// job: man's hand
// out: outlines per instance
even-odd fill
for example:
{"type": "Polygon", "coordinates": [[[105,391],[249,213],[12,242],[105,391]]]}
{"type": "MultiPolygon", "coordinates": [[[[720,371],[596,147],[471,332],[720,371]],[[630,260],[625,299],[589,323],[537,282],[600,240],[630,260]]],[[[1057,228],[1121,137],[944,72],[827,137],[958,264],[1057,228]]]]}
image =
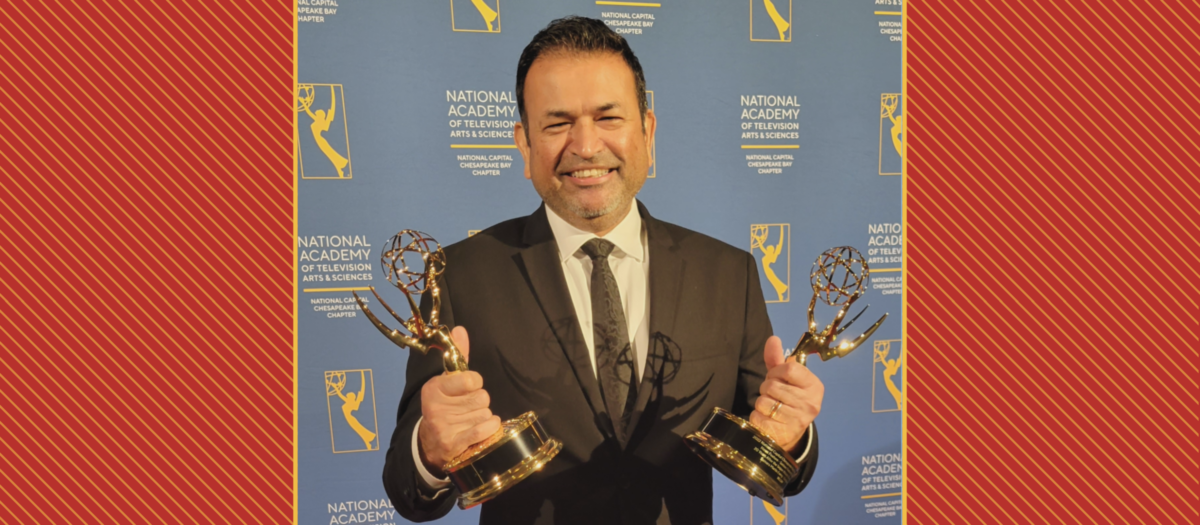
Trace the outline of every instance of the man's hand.
{"type": "MultiPolygon", "coordinates": [[[[445,374],[432,378],[421,389],[421,407],[423,419],[420,425],[418,438],[422,461],[429,472],[438,477],[445,477],[444,466],[468,447],[489,437],[500,429],[501,420],[490,411],[490,397],[484,389],[482,376],[473,370],[459,373],[445,374]]],[[[451,336],[466,360],[469,356],[469,341],[466,329],[460,326],[453,329],[451,336]]]]}
{"type": "Polygon", "coordinates": [[[824,391],[823,383],[805,366],[793,360],[784,360],[781,339],[773,335],[767,341],[764,352],[764,359],[768,370],[766,379],[760,387],[760,394],[749,421],[764,431],[786,450],[793,451],[810,424],[820,412],[824,391]],[[776,408],[778,401],[783,403],[776,408]]]}

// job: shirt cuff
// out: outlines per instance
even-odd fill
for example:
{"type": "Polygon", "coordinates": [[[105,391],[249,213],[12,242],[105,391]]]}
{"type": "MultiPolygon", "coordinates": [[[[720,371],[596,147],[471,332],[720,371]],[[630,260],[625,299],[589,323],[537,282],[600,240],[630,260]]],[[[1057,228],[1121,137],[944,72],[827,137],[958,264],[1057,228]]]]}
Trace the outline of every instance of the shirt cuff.
{"type": "Polygon", "coordinates": [[[804,446],[803,451],[794,459],[797,465],[804,463],[811,449],[812,443],[811,434],[813,426],[811,422],[805,433],[801,438],[804,442],[804,446]]]}
{"type": "Polygon", "coordinates": [[[418,420],[414,428],[412,434],[412,451],[415,464],[420,476],[429,487],[438,492],[432,497],[435,499],[441,496],[442,492],[448,489],[450,482],[449,478],[439,479],[432,475],[424,466],[420,453],[418,443],[419,428],[423,417],[418,420]]]}

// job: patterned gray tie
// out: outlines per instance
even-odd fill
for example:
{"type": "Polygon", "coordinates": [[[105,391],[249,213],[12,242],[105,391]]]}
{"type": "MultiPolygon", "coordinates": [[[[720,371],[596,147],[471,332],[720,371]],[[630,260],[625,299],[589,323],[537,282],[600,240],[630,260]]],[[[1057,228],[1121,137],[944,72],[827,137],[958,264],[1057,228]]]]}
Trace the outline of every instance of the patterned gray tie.
{"type": "Polygon", "coordinates": [[[612,421],[616,435],[623,445],[628,437],[626,433],[630,430],[630,419],[636,395],[636,379],[634,354],[629,339],[627,324],[618,286],[607,259],[614,248],[614,244],[604,239],[594,238],[583,245],[581,249],[593,262],[590,285],[594,335],[594,347],[598,377],[606,408],[612,421]]]}

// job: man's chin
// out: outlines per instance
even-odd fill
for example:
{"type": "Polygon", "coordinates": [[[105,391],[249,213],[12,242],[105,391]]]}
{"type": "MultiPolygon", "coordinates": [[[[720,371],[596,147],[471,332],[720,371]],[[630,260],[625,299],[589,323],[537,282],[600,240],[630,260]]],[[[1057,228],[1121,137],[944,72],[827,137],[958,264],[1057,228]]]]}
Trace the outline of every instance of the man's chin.
{"type": "Polygon", "coordinates": [[[568,214],[572,216],[587,220],[593,220],[603,218],[624,209],[623,202],[619,199],[614,199],[610,202],[589,205],[578,202],[560,201],[551,206],[555,211],[561,215],[568,214]]]}
{"type": "Polygon", "coordinates": [[[582,218],[591,220],[601,218],[618,211],[621,207],[621,202],[616,201],[598,206],[586,206],[579,204],[573,204],[569,205],[570,212],[575,215],[582,218]]]}

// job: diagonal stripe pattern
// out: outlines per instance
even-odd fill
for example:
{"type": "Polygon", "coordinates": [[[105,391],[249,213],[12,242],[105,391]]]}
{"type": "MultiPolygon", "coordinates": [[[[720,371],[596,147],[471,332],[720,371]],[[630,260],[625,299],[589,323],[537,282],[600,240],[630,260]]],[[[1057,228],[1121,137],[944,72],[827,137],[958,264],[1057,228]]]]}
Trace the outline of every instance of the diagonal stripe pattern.
{"type": "Polygon", "coordinates": [[[1003,4],[906,2],[907,235],[906,522],[911,523],[1193,523],[1200,519],[1199,441],[1200,279],[1194,260],[1200,252],[1200,81],[1199,18],[1186,2],[1055,3],[1027,1],[1003,4]]]}
{"type": "Polygon", "coordinates": [[[0,523],[287,523],[293,520],[293,125],[293,3],[170,3],[143,1],[97,4],[34,0],[0,8],[0,243],[0,374],[6,394],[0,398],[0,523]]]}

